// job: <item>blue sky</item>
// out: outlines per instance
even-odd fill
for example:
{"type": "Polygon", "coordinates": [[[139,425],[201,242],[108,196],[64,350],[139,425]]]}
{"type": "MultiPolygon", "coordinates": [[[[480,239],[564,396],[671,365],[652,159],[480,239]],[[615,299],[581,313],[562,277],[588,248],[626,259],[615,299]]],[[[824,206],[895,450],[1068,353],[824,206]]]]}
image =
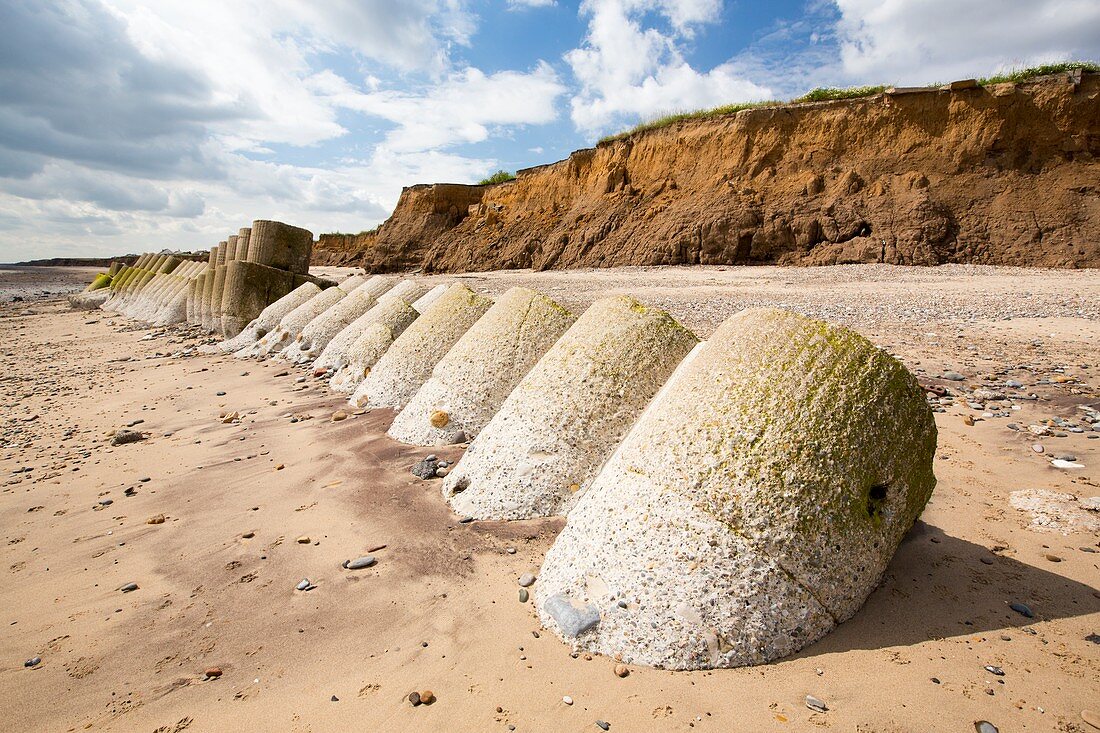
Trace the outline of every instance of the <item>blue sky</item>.
{"type": "Polygon", "coordinates": [[[583,0],[328,0],[322,3],[272,0],[5,0],[0,12],[0,262],[54,256],[106,255],[164,248],[206,248],[255,218],[277,218],[320,232],[367,230],[388,216],[403,185],[435,181],[474,182],[500,168],[511,170],[557,160],[607,134],[660,114],[741,101],[790,98],[817,86],[945,81],[1049,61],[1100,58],[1100,3],[1090,0],[583,0]]]}

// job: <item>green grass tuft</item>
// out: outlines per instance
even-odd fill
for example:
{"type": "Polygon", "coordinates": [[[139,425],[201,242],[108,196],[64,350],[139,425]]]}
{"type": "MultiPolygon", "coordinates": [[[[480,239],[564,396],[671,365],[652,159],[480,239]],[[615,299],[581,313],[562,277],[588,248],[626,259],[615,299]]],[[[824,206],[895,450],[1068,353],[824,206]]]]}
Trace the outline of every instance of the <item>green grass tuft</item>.
{"type": "MultiPolygon", "coordinates": [[[[790,104],[863,98],[882,93],[887,89],[887,84],[844,88],[816,88],[801,96],[785,102],[775,100],[732,104],[714,108],[665,114],[640,123],[625,131],[600,138],[597,144],[609,143],[625,139],[639,133],[660,129],[682,121],[702,120],[731,114],[747,109],[767,107],[779,107],[790,104]]],[[[981,86],[1006,82],[1020,82],[1037,77],[1067,72],[1078,69],[1090,72],[1100,72],[1100,64],[1088,61],[1074,61],[1036,66],[1016,70],[977,80],[981,86]]]]}
{"type": "Polygon", "coordinates": [[[791,103],[796,103],[828,101],[861,98],[875,95],[883,92],[887,87],[883,84],[873,86],[863,86],[843,88],[823,87],[816,88],[802,96],[791,100],[791,103]]]}
{"type": "Polygon", "coordinates": [[[1100,64],[1086,61],[1071,61],[1037,66],[1014,70],[978,80],[979,84],[983,86],[1000,83],[1024,81],[1036,77],[1068,72],[1078,69],[1090,72],[1100,72],[1100,64]]]}
{"type": "Polygon", "coordinates": [[[601,138],[598,143],[611,142],[629,137],[637,133],[662,128],[681,121],[707,119],[736,113],[743,110],[782,105],[784,103],[774,100],[767,101],[739,103],[726,105],[710,109],[704,109],[667,114],[641,123],[628,130],[601,138]]]}
{"type": "Polygon", "coordinates": [[[479,181],[478,185],[490,185],[515,180],[515,175],[509,172],[503,170],[499,170],[490,176],[479,181]]]}

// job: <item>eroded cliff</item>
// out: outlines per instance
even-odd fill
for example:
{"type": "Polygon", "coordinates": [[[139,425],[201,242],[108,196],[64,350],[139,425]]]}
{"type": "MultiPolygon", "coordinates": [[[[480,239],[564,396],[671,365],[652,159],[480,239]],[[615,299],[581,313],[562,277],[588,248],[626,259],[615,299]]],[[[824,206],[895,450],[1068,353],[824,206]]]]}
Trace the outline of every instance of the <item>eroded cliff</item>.
{"type": "Polygon", "coordinates": [[[860,99],[752,109],[721,117],[677,123],[575,152],[567,160],[518,172],[516,181],[488,186],[424,185],[405,188],[392,216],[375,231],[356,236],[323,235],[314,250],[316,263],[361,265],[371,271],[467,271],[492,269],[675,264],[824,264],[866,262],[927,265],[952,262],[1065,267],[1100,266],[1100,74],[1076,72],[1016,83],[958,89],[898,90],[860,99]]]}

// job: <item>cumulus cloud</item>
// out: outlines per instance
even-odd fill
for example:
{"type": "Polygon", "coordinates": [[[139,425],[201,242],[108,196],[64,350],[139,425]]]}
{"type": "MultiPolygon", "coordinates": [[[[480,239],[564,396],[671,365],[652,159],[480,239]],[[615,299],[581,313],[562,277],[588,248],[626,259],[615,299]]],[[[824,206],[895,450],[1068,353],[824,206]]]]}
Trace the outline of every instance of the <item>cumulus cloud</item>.
{"type": "Polygon", "coordinates": [[[841,15],[837,28],[843,74],[853,79],[915,84],[948,80],[965,76],[991,74],[1004,69],[1078,58],[1100,57],[1100,4],[1092,0],[978,0],[960,3],[953,0],[836,0],[841,15]]]}
{"type": "Polygon", "coordinates": [[[403,89],[360,92],[335,75],[328,75],[320,84],[326,89],[333,104],[386,119],[397,126],[386,135],[386,148],[396,152],[415,152],[443,148],[457,144],[481,142],[488,138],[492,127],[548,123],[556,118],[555,100],[567,90],[548,63],[540,62],[531,72],[503,71],[488,75],[474,67],[468,67],[451,75],[439,82],[418,90],[403,89]]]}
{"type": "Polygon", "coordinates": [[[0,176],[27,176],[39,170],[51,157],[74,161],[94,168],[131,171],[155,178],[216,169],[201,147],[208,125],[221,121],[246,119],[250,112],[227,100],[219,100],[203,76],[177,64],[144,58],[128,41],[123,24],[102,7],[91,1],[40,3],[17,1],[0,5],[0,28],[4,28],[0,52],[0,149],[0,176]]]}
{"type": "Polygon", "coordinates": [[[84,244],[87,253],[108,253],[156,246],[203,247],[254,218],[281,218],[317,231],[363,229],[386,217],[402,185],[414,181],[475,180],[497,160],[443,152],[443,148],[479,141],[510,126],[544,123],[555,118],[554,102],[564,90],[552,68],[541,63],[528,71],[499,70],[489,74],[451,60],[455,51],[469,44],[478,20],[462,0],[335,0],[321,4],[286,0],[162,0],[155,4],[129,0],[15,0],[0,6],[0,181],[0,260],[44,256],[84,244]],[[372,125],[379,142],[349,139],[349,129],[372,125]]]}
{"type": "Polygon", "coordinates": [[[766,98],[770,91],[739,75],[736,66],[726,63],[704,72],[696,70],[684,59],[683,44],[694,36],[698,26],[716,21],[722,8],[719,0],[585,0],[580,9],[582,15],[588,17],[588,28],[584,44],[566,54],[565,58],[580,85],[580,91],[571,99],[571,116],[576,126],[587,131],[597,131],[622,122],[663,112],[708,107],[730,102],[766,98]],[[643,27],[643,20],[654,14],[665,20],[668,28],[643,27]]]}

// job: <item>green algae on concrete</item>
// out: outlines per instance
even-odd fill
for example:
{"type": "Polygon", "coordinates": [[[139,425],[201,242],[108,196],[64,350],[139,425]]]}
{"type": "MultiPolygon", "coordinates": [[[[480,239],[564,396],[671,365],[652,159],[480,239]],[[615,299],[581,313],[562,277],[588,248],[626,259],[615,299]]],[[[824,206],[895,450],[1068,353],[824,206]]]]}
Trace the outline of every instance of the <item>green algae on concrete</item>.
{"type": "Polygon", "coordinates": [[[596,608],[600,624],[569,641],[576,647],[620,657],[625,661],[676,669],[758,665],[789,654],[820,638],[857,611],[880,580],[899,543],[919,515],[934,488],[935,423],[920,386],[900,362],[850,330],[781,310],[754,308],[731,317],[682,366],[649,407],[570,514],[541,569],[536,598],[543,623],[562,634],[554,612],[564,598],[596,608]],[[633,612],[623,614],[612,597],[621,592],[633,612]],[[592,589],[611,588],[610,596],[592,589]]]}

